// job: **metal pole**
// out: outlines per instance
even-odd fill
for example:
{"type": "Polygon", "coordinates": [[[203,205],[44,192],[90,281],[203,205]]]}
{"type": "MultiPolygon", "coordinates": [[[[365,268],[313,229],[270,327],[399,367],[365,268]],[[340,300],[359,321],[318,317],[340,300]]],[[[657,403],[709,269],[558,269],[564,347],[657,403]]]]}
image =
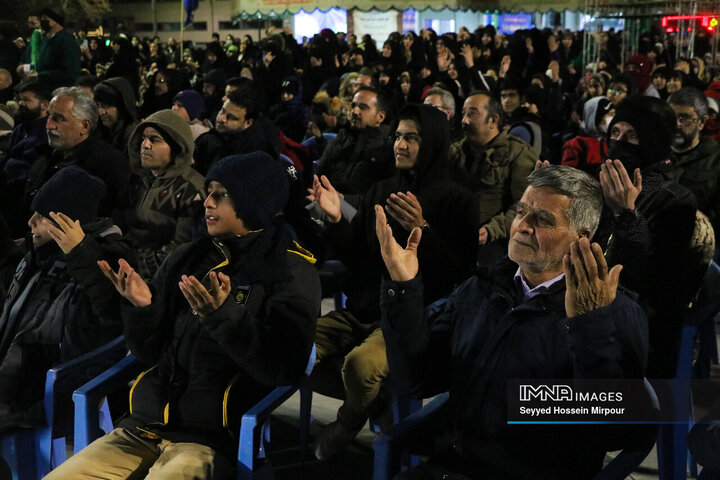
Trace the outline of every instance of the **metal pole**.
{"type": "Polygon", "coordinates": [[[183,56],[184,33],[183,9],[183,1],[181,0],[180,3],[180,62],[182,62],[183,56]]]}
{"type": "Polygon", "coordinates": [[[157,17],[156,0],[151,0],[151,5],[153,32],[153,36],[157,36],[157,17]]]}

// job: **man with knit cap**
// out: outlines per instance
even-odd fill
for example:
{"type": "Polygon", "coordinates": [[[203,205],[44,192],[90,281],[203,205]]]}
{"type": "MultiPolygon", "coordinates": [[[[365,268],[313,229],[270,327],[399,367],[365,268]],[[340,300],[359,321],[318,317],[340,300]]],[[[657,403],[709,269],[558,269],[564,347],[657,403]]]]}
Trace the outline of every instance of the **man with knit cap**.
{"type": "Polygon", "coordinates": [[[104,139],[118,150],[127,155],[130,136],[137,125],[137,111],[135,94],[129,81],[123,77],[114,77],[98,83],[94,88],[94,99],[97,105],[101,124],[100,129],[104,139]]]}
{"type": "Polygon", "coordinates": [[[36,69],[38,79],[52,91],[58,87],[74,85],[80,71],[80,48],[73,36],[64,29],[65,19],[64,15],[55,8],[47,7],[40,11],[41,27],[45,34],[46,38],[41,47],[37,57],[36,69]]]}
{"type": "MultiPolygon", "coordinates": [[[[99,259],[107,259],[114,264],[118,258],[132,255],[131,247],[122,239],[119,229],[106,219],[98,219],[99,204],[106,191],[104,183],[77,166],[69,166],[57,173],[39,190],[32,203],[33,214],[28,223],[32,233],[30,251],[18,265],[0,317],[0,426],[32,426],[41,424],[44,420],[42,391],[46,372],[49,368],[87,352],[122,334],[119,312],[121,298],[114,290],[113,285],[104,278],[96,263],[99,259]]],[[[109,365],[98,365],[94,372],[88,372],[88,380],[109,365]]]]}
{"type": "Polygon", "coordinates": [[[130,393],[131,414],[119,422],[120,427],[96,441],[51,472],[47,479],[86,478],[146,478],[150,469],[157,478],[187,479],[228,478],[234,475],[239,415],[278,385],[298,383],[307,367],[315,332],[315,318],[320,306],[320,286],[312,256],[293,243],[279,213],[287,199],[288,181],[282,168],[263,152],[224,158],[211,167],[206,179],[207,197],[204,203],[208,235],[177,249],[170,255],[148,286],[129,263],[121,260],[117,273],[104,261],[100,266],[126,300],[122,310],[125,337],[132,353],[151,368],[137,379],[130,393]]]}
{"type": "Polygon", "coordinates": [[[138,258],[136,269],[144,279],[149,280],[168,255],[179,246],[191,240],[192,232],[202,213],[202,202],[205,196],[203,177],[191,165],[194,148],[190,127],[178,113],[170,110],[162,110],[153,114],[135,128],[129,142],[130,165],[132,172],[127,189],[120,195],[114,217],[117,223],[135,245],[138,258]]]}
{"type": "Polygon", "coordinates": [[[203,119],[204,105],[203,97],[197,92],[193,90],[182,90],[174,96],[172,110],[179,114],[189,125],[192,133],[193,141],[197,139],[200,135],[209,131],[212,127],[212,123],[203,119]]]}
{"type": "Polygon", "coordinates": [[[696,200],[692,193],[675,182],[669,157],[676,128],[675,114],[668,104],[659,99],[647,96],[633,95],[624,100],[618,107],[608,130],[608,159],[601,167],[600,178],[606,205],[612,213],[604,216],[599,228],[598,239],[609,238],[606,250],[607,265],[622,264],[621,284],[639,294],[638,301],[648,315],[651,350],[648,365],[648,377],[672,377],[674,373],[680,330],[690,302],[694,297],[707,267],[707,262],[693,258],[689,249],[696,225],[696,200]]]}

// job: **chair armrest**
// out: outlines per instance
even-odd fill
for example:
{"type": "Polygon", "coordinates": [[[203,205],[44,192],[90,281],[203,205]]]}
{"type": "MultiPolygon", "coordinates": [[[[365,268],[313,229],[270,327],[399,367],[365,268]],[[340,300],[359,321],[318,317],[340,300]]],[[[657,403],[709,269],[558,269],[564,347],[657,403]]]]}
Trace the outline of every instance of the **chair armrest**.
{"type": "Polygon", "coordinates": [[[374,466],[374,480],[389,480],[399,472],[402,451],[410,439],[422,433],[423,429],[437,416],[441,413],[450,395],[446,392],[439,395],[421,409],[413,413],[378,437],[373,442],[373,448],[375,453],[374,466]]]}
{"type": "Polygon", "coordinates": [[[121,388],[138,375],[142,370],[143,366],[134,355],[129,354],[115,365],[78,389],[73,394],[73,400],[75,404],[75,427],[74,450],[76,454],[97,437],[100,431],[99,422],[99,405],[102,399],[110,393],[121,388]]]}
{"type": "MultiPolygon", "coordinates": [[[[120,336],[112,341],[89,352],[59,365],[49,370],[46,377],[44,403],[45,411],[48,413],[47,418],[48,424],[52,425],[53,419],[55,388],[56,384],[60,381],[71,377],[104,359],[111,358],[112,355],[118,355],[118,359],[123,351],[127,352],[124,336],[120,336]]],[[[77,385],[70,385],[70,389],[74,389],[77,385]]]]}

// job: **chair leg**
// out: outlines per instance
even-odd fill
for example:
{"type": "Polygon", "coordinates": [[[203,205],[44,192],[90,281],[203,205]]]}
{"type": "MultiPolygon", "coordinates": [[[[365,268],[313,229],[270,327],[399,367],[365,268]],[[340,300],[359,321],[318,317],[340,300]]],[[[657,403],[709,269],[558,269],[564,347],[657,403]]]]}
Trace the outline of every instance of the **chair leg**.
{"type": "Polygon", "coordinates": [[[313,393],[311,389],[307,387],[301,386],[299,390],[300,394],[299,431],[299,445],[303,460],[307,456],[308,446],[309,431],[312,418],[311,412],[312,410],[312,399],[313,393]]]}

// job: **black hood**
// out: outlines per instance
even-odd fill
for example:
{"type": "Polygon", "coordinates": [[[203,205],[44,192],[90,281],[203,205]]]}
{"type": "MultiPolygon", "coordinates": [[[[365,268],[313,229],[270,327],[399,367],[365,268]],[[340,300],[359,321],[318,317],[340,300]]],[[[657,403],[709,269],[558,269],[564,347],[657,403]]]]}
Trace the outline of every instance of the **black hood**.
{"type": "Polygon", "coordinates": [[[420,123],[420,133],[422,138],[417,160],[415,166],[409,170],[398,170],[399,175],[411,175],[410,184],[413,188],[427,183],[445,179],[449,177],[449,127],[446,114],[432,106],[420,104],[409,104],[400,112],[399,120],[414,119],[420,123]]]}

